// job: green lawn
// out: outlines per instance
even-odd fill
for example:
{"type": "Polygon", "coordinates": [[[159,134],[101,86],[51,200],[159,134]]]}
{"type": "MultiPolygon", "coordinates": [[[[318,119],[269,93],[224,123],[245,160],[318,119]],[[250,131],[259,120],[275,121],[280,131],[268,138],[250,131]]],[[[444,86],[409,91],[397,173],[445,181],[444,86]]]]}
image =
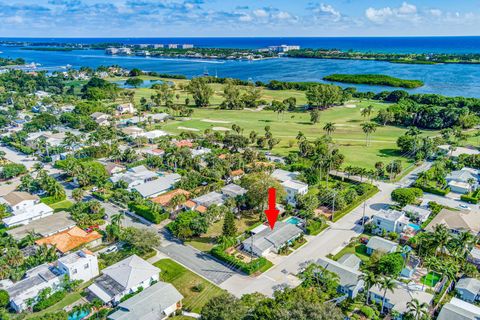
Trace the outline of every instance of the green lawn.
{"type": "MultiPolygon", "coordinates": [[[[189,241],[186,241],[186,243],[197,249],[201,251],[207,252],[211,250],[216,243],[216,238],[222,234],[223,223],[223,219],[216,222],[211,225],[208,230],[207,233],[199,237],[197,237],[189,241]]],[[[249,229],[254,225],[258,225],[258,216],[254,217],[242,217],[240,220],[236,218],[235,222],[237,229],[238,234],[241,234],[245,231],[249,229]]]]}
{"type": "Polygon", "coordinates": [[[366,246],[363,244],[357,244],[353,245],[349,245],[341,250],[341,251],[334,256],[333,255],[333,260],[337,261],[338,260],[343,256],[350,253],[354,254],[364,262],[368,262],[370,258],[366,253],[366,246]]]}
{"type": "Polygon", "coordinates": [[[420,282],[428,286],[433,287],[437,284],[436,283],[440,281],[441,279],[441,275],[435,272],[429,272],[427,275],[422,277],[420,282]]]}
{"type": "Polygon", "coordinates": [[[63,211],[67,211],[73,204],[71,201],[67,200],[64,200],[50,205],[51,208],[53,208],[55,212],[63,211]]]}
{"type": "Polygon", "coordinates": [[[74,303],[82,298],[81,294],[78,292],[73,292],[69,294],[68,293],[66,297],[57,303],[44,310],[40,311],[41,312],[29,313],[26,317],[26,319],[33,317],[37,317],[43,315],[47,313],[60,311],[61,310],[67,306],[74,303]]]}
{"type": "Polygon", "coordinates": [[[175,286],[184,297],[183,302],[183,308],[199,313],[202,308],[211,298],[222,294],[223,290],[201,277],[173,261],[169,259],[163,259],[153,264],[157,267],[161,269],[161,277],[162,281],[168,282],[175,286]],[[200,284],[203,285],[203,289],[200,293],[195,291],[194,287],[200,284]]]}

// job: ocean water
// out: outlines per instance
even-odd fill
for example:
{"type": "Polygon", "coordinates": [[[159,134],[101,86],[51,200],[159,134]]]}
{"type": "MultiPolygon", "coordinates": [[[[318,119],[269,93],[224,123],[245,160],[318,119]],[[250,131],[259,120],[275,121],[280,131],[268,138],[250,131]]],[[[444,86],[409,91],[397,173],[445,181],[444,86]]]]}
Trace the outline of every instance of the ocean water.
{"type": "MultiPolygon", "coordinates": [[[[126,68],[138,67],[142,70],[173,74],[182,74],[188,77],[201,76],[206,70],[211,75],[266,82],[271,80],[292,81],[321,81],[324,76],[336,73],[363,73],[384,74],[401,78],[422,80],[425,84],[422,88],[407,90],[412,93],[435,93],[452,96],[480,97],[480,65],[457,64],[425,65],[396,64],[387,62],[344,60],[302,59],[284,58],[255,61],[234,61],[117,56],[105,55],[102,50],[76,50],[68,52],[37,51],[23,50],[18,47],[10,47],[0,46],[0,57],[22,57],[28,62],[40,63],[43,67],[54,67],[70,65],[76,68],[83,66],[96,67],[116,64],[126,68]]],[[[319,47],[349,49],[368,51],[417,52],[445,52],[450,49],[459,52],[480,52],[480,37],[434,37],[430,38],[231,38],[227,38],[125,39],[88,39],[89,42],[110,42],[124,40],[133,43],[192,43],[199,46],[232,47],[262,47],[279,44],[299,44],[305,47],[315,44],[319,47]],[[353,45],[359,46],[353,49],[353,45]]],[[[362,91],[373,91],[394,90],[390,87],[339,84],[344,87],[353,86],[362,91]]],[[[80,42],[85,43],[87,39],[36,39],[41,42],[50,41],[80,42]]]]}

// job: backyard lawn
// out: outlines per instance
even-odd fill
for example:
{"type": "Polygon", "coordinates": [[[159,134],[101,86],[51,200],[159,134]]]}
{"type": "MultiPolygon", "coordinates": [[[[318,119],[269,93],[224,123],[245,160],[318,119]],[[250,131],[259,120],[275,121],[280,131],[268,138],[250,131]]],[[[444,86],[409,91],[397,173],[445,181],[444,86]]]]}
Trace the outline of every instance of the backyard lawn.
{"type": "MultiPolygon", "coordinates": [[[[207,233],[201,236],[185,242],[187,244],[201,251],[207,252],[211,250],[216,243],[216,238],[222,234],[223,223],[223,219],[216,222],[211,225],[208,230],[207,233]]],[[[249,229],[253,226],[257,224],[258,226],[258,216],[254,217],[243,217],[239,220],[240,219],[235,219],[238,235],[249,229]]]]}
{"type": "Polygon", "coordinates": [[[441,280],[441,275],[435,272],[429,272],[427,275],[422,277],[420,282],[428,286],[433,287],[441,280]]]}
{"type": "Polygon", "coordinates": [[[332,258],[332,259],[336,261],[340,259],[343,256],[350,253],[354,254],[364,262],[368,262],[370,258],[367,254],[366,251],[366,245],[357,243],[353,245],[350,244],[344,248],[332,258]]]}
{"type": "Polygon", "coordinates": [[[173,261],[169,259],[163,259],[153,264],[157,267],[161,269],[161,274],[160,274],[162,281],[169,282],[184,296],[183,305],[185,309],[198,313],[200,312],[202,308],[211,298],[222,294],[223,290],[201,277],[173,261]],[[202,287],[204,288],[198,291],[202,287]]]}
{"type": "Polygon", "coordinates": [[[68,210],[74,204],[70,201],[68,200],[65,200],[49,205],[52,209],[53,208],[55,212],[64,211],[68,210]]]}

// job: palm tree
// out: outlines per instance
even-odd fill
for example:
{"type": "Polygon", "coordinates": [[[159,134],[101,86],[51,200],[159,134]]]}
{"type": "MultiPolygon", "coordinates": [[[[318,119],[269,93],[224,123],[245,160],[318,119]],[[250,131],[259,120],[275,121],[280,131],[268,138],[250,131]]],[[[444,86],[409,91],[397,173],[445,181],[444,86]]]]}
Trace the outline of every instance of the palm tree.
{"type": "Polygon", "coordinates": [[[373,111],[373,107],[374,106],[370,105],[366,107],[361,110],[361,114],[365,119],[367,116],[369,121],[370,119],[370,117],[373,111]]]}
{"type": "Polygon", "coordinates": [[[381,313],[383,313],[384,310],[385,298],[387,291],[391,291],[393,293],[396,286],[396,283],[392,278],[388,277],[383,277],[380,282],[380,288],[384,291],[382,299],[381,309],[381,313]]]}
{"type": "Polygon", "coordinates": [[[335,123],[331,122],[327,122],[323,128],[323,130],[328,134],[326,135],[331,136],[331,134],[335,131],[336,127],[335,128],[335,123]]]}
{"type": "Polygon", "coordinates": [[[419,320],[423,318],[428,315],[429,311],[428,309],[429,307],[427,303],[421,303],[415,298],[408,302],[407,303],[407,309],[408,314],[412,316],[414,320],[419,320]]]}
{"type": "Polygon", "coordinates": [[[371,122],[365,122],[361,124],[362,129],[366,136],[366,146],[368,146],[370,141],[369,139],[371,134],[376,131],[376,129],[377,125],[375,123],[371,122]]]}
{"type": "Polygon", "coordinates": [[[75,201],[79,202],[83,199],[84,195],[84,190],[81,188],[77,188],[72,191],[72,197],[75,201]]]}
{"type": "Polygon", "coordinates": [[[439,224],[435,226],[434,231],[432,235],[432,243],[435,247],[435,255],[436,257],[439,250],[443,256],[444,253],[445,254],[447,244],[449,243],[452,237],[448,229],[442,224],[439,224]]]}
{"type": "Polygon", "coordinates": [[[467,231],[466,231],[461,233],[455,237],[454,246],[455,250],[459,255],[462,259],[464,259],[471,248],[477,241],[478,239],[469,232],[467,231]]]}
{"type": "Polygon", "coordinates": [[[361,274],[360,279],[364,281],[365,287],[366,296],[367,300],[367,304],[369,304],[369,295],[368,293],[371,287],[379,283],[379,278],[372,272],[368,270],[361,274]]]}
{"type": "Polygon", "coordinates": [[[113,225],[120,226],[122,221],[124,218],[124,214],[122,213],[118,213],[111,216],[111,222],[113,225]]]}

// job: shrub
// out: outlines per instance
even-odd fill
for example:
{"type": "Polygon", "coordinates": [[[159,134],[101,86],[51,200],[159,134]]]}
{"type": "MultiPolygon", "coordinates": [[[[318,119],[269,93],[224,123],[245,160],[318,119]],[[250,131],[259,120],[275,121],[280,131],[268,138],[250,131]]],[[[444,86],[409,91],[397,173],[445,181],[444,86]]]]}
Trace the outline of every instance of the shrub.
{"type": "Polygon", "coordinates": [[[360,311],[363,315],[369,319],[373,319],[375,316],[375,312],[371,307],[367,306],[362,306],[360,309],[360,311]]]}
{"type": "Polygon", "coordinates": [[[197,292],[201,292],[205,289],[205,285],[203,283],[199,283],[197,284],[192,287],[192,291],[197,292]]]}
{"type": "Polygon", "coordinates": [[[2,308],[6,307],[9,303],[10,298],[8,292],[5,290],[0,290],[0,308],[2,308]]]}
{"type": "Polygon", "coordinates": [[[312,220],[308,220],[306,230],[308,235],[315,235],[319,233],[323,226],[323,225],[322,221],[316,220],[310,219],[312,220]]]}
{"type": "Polygon", "coordinates": [[[450,192],[450,188],[442,189],[437,188],[430,186],[415,184],[414,187],[418,188],[424,191],[425,192],[434,194],[442,196],[444,196],[450,192]]]}
{"type": "Polygon", "coordinates": [[[33,311],[36,312],[43,310],[49,307],[62,300],[66,295],[66,291],[62,290],[63,291],[58,291],[54,293],[48,297],[42,300],[38,301],[38,303],[33,306],[33,311]]]}
{"type": "Polygon", "coordinates": [[[461,200],[469,203],[476,204],[479,202],[479,199],[475,197],[468,195],[462,195],[461,198],[461,200]]]}
{"type": "Polygon", "coordinates": [[[150,208],[147,206],[143,204],[130,203],[128,206],[130,211],[131,211],[153,223],[157,224],[168,218],[168,213],[161,213],[154,211],[150,208]]]}
{"type": "Polygon", "coordinates": [[[402,205],[412,204],[415,203],[415,202],[417,198],[422,196],[423,195],[423,191],[421,189],[417,188],[401,188],[394,190],[391,195],[392,199],[402,205]]]}
{"type": "Polygon", "coordinates": [[[266,258],[262,257],[253,260],[249,263],[244,262],[230,255],[225,252],[225,246],[219,245],[212,248],[211,253],[214,256],[219,259],[249,275],[250,275],[260,270],[270,262],[266,258]]]}

